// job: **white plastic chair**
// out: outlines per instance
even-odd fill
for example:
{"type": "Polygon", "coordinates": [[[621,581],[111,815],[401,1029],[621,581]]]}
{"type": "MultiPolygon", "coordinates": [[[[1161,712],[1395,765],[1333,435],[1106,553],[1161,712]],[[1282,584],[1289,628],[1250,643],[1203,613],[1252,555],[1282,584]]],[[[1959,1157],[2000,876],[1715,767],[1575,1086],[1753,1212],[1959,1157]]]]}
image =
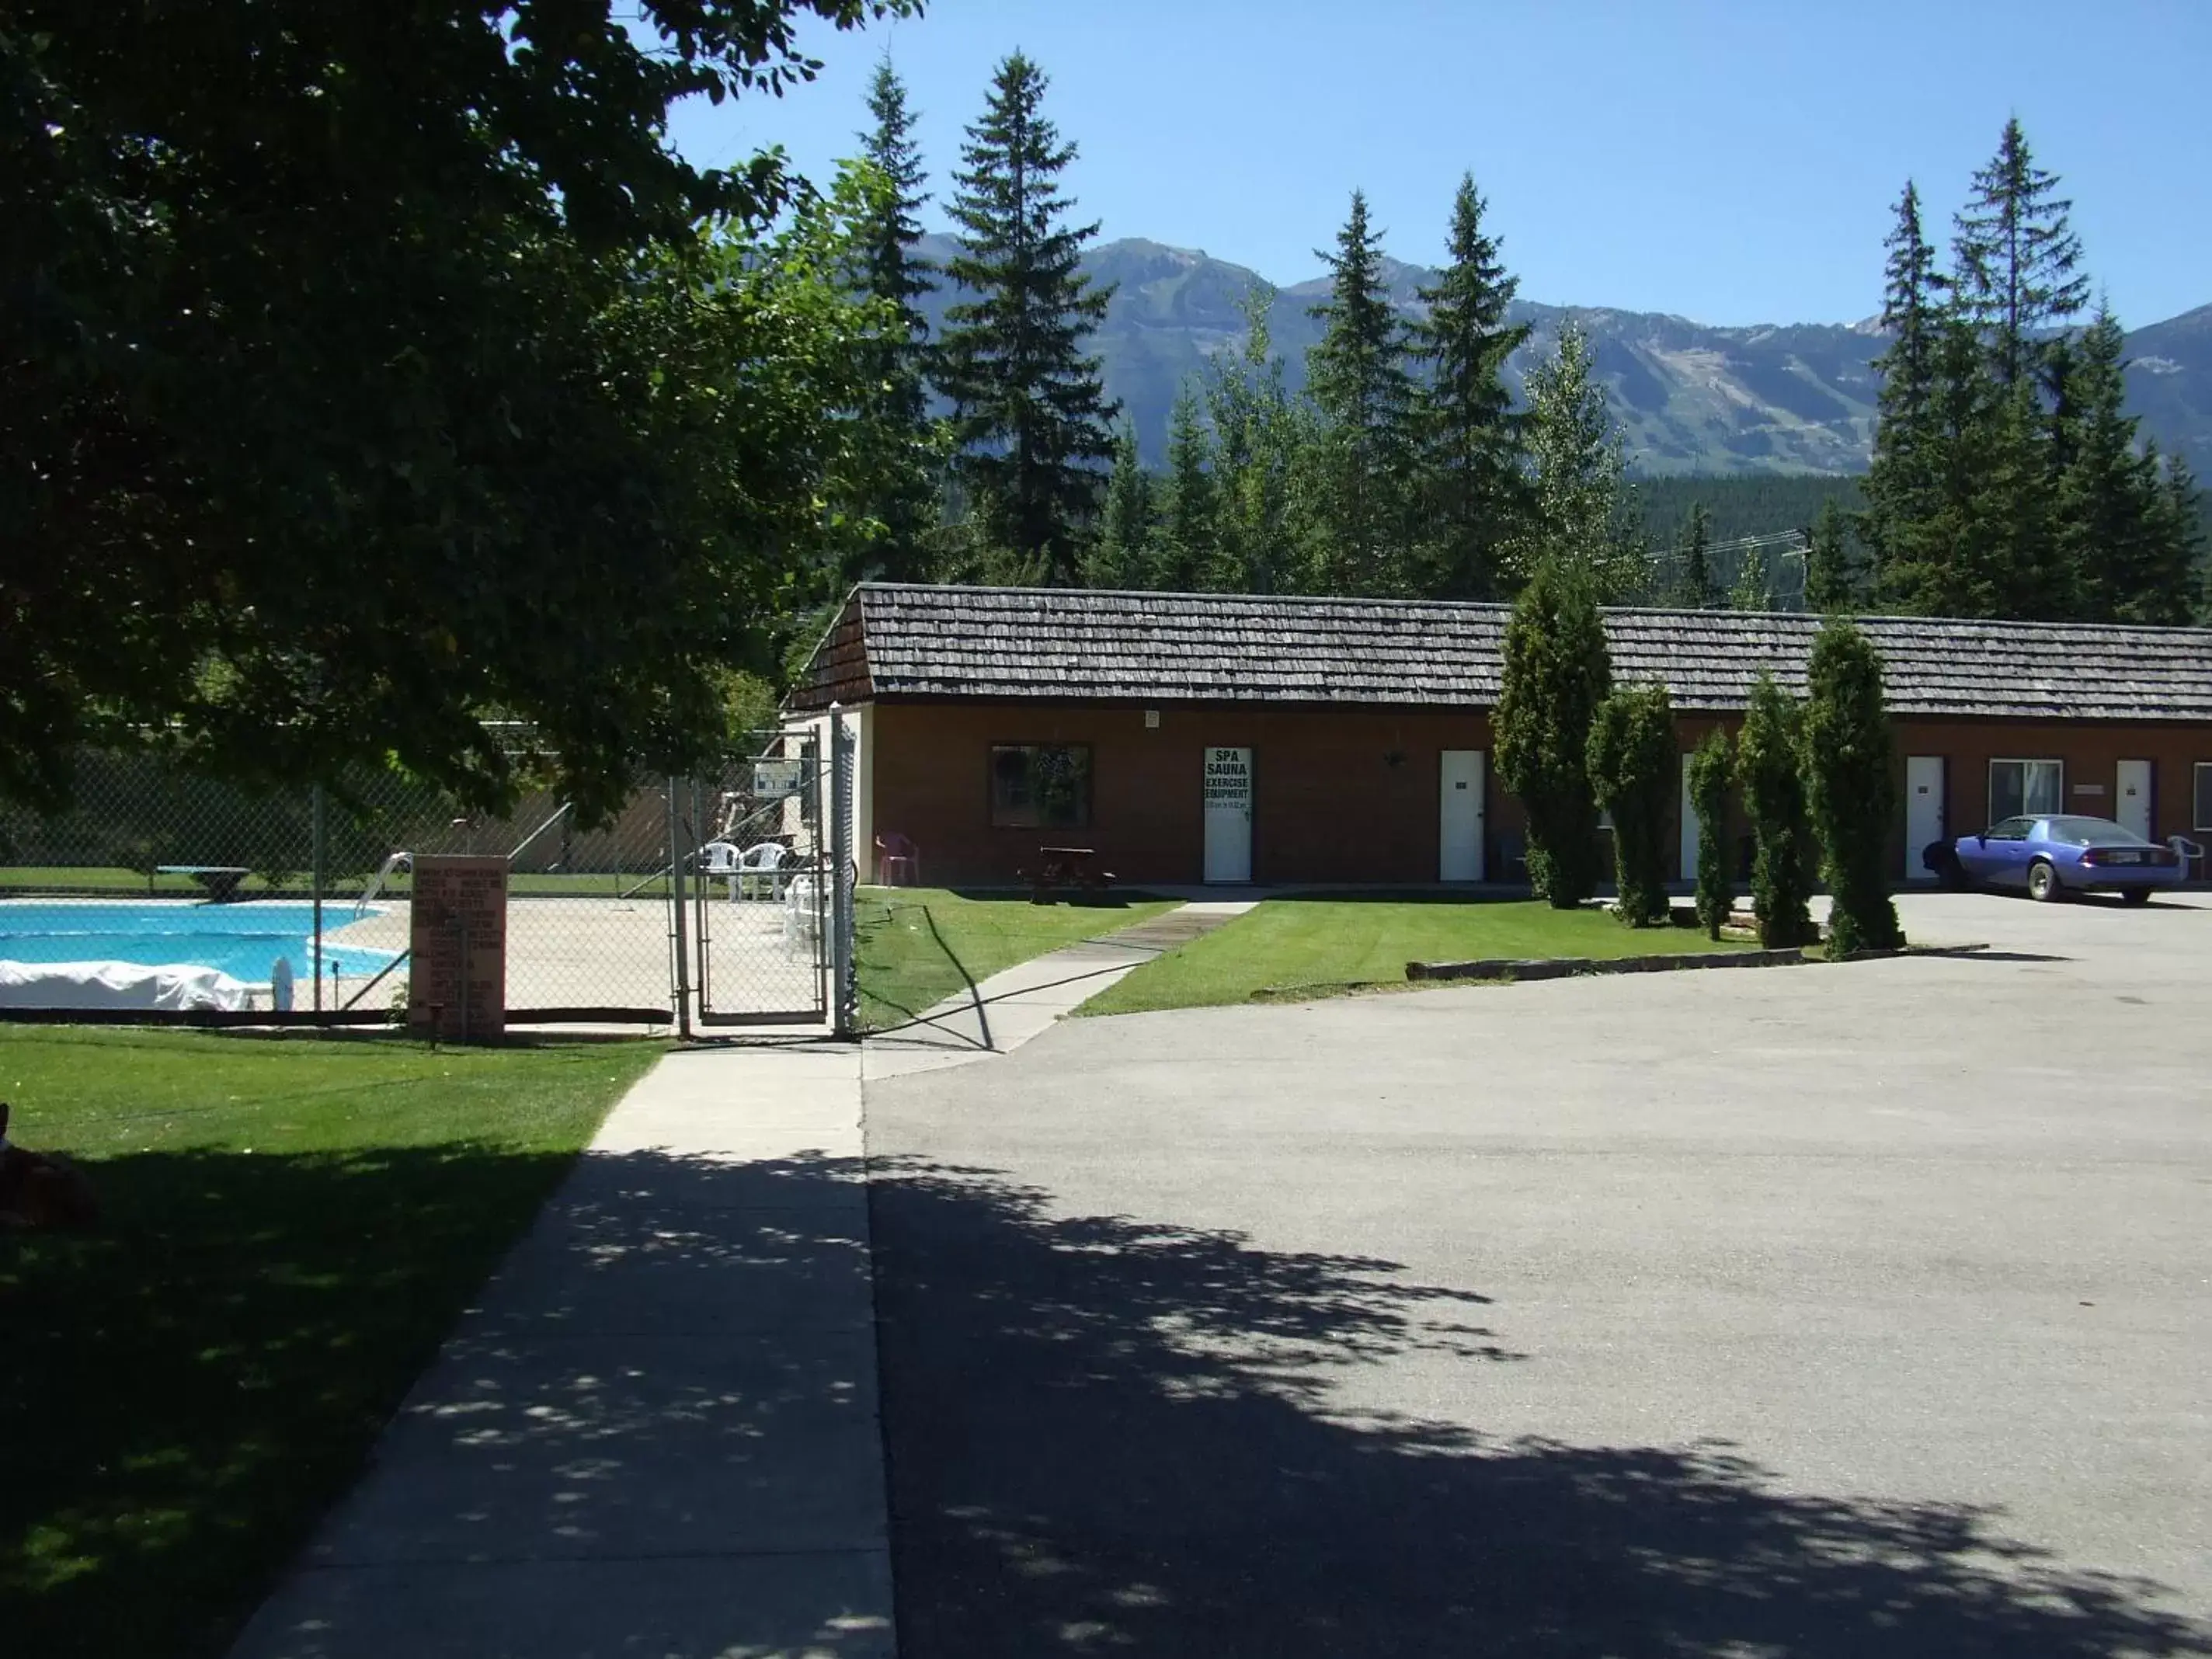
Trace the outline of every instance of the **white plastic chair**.
{"type": "Polygon", "coordinates": [[[2206,858],[2206,850],[2203,846],[2183,836],[2178,834],[2170,837],[2168,845],[2179,856],[2181,865],[2181,880],[2185,883],[2190,879],[2191,865],[2192,859],[2202,869],[2206,858]]]}
{"type": "Polygon", "coordinates": [[[732,896],[741,890],[750,895],[763,876],[769,884],[769,896],[772,899],[782,897],[786,878],[780,868],[788,855],[788,849],[780,842],[763,842],[744,851],[738,858],[732,882],[732,896]]]}
{"type": "Polygon", "coordinates": [[[697,869],[706,878],[721,877],[728,882],[728,897],[734,902],[738,896],[738,883],[744,868],[739,850],[733,843],[722,840],[710,842],[701,848],[697,855],[697,869]]]}
{"type": "Polygon", "coordinates": [[[819,926],[817,880],[812,874],[803,872],[792,876],[785,896],[782,939],[787,953],[802,944],[811,947],[816,939],[819,926]]]}

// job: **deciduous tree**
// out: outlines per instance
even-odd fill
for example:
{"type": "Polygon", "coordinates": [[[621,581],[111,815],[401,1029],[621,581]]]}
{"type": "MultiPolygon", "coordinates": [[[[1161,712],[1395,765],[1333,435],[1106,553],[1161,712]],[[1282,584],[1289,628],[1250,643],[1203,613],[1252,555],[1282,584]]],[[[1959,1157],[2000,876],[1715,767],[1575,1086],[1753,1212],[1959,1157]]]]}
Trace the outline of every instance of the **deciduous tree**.
{"type": "Polygon", "coordinates": [[[191,764],[248,781],[294,782],[392,759],[486,810],[512,799],[520,775],[491,718],[527,720],[586,819],[623,799],[634,766],[678,770],[719,747],[727,666],[755,650],[792,574],[823,558],[821,503],[846,489],[856,340],[870,329],[847,289],[854,192],[784,241],[761,237],[793,184],[773,152],[723,171],[691,166],[665,141],[675,101],[780,91],[815,72],[796,41],[800,13],[848,27],[902,0],[646,0],[476,9],[300,0],[281,6],[107,6],[16,0],[0,25],[0,792],[52,803],[67,792],[68,757],[85,738],[150,729],[191,764]]]}
{"type": "Polygon", "coordinates": [[[1614,599],[1644,580],[1647,563],[1633,533],[1632,498],[1626,488],[1623,446],[1606,404],[1604,391],[1593,376],[1593,350],[1586,334],[1571,320],[1563,325],[1553,356],[1531,371],[1525,380],[1528,407],[1524,432],[1533,498],[1514,554],[1515,575],[1524,576],[1547,560],[1579,570],[1600,599],[1614,599]]]}

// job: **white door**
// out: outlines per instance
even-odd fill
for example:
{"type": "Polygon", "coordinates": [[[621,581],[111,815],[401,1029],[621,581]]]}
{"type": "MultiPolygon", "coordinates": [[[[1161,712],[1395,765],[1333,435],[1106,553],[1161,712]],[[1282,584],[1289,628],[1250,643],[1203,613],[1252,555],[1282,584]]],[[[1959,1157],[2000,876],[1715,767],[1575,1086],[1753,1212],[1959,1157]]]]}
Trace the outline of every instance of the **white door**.
{"type": "Polygon", "coordinates": [[[1945,762],[1942,757],[1914,756],[1907,757],[1905,781],[1906,798],[1905,876],[1908,881],[1935,880],[1936,872],[1926,869],[1922,853],[1929,843],[1944,839],[1948,833],[1945,809],[1945,762]]]}
{"type": "Polygon", "coordinates": [[[2126,830],[2146,841],[2152,840],[2152,763],[2145,760],[2122,760],[2118,763],[2114,818],[2126,830]]]}
{"type": "Polygon", "coordinates": [[[1690,781],[1692,755],[1686,752],[1680,758],[1681,773],[1679,841],[1680,878],[1685,881],[1695,881],[1700,847],[1700,824],[1693,806],[1690,781]]]}
{"type": "Polygon", "coordinates": [[[1204,809],[1204,881],[1208,884],[1241,884],[1251,881],[1252,750],[1249,747],[1210,747],[1205,751],[1204,809]]]}
{"type": "Polygon", "coordinates": [[[1445,882],[1480,881],[1484,877],[1484,750],[1448,750],[1441,751],[1439,880],[1445,882]]]}

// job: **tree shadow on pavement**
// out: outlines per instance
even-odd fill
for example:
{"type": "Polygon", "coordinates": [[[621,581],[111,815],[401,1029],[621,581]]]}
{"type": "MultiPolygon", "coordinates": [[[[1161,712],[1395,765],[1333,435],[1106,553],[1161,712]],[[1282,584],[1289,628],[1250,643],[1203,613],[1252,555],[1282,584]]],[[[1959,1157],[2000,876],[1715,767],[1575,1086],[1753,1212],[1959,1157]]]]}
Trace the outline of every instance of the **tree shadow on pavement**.
{"type": "Polygon", "coordinates": [[[1462,1425],[1344,1408],[1332,1385],[1346,1370],[1424,1353],[1474,1368],[1521,1362],[1481,1296],[1412,1283],[1389,1261],[1261,1249],[1242,1237],[1122,1217],[1070,1217],[991,1171],[816,1156],[741,1162],[646,1152],[586,1155],[479,1295],[485,1211],[534,1202],[563,1164],[444,1147],[335,1161],[206,1154],[106,1165],[115,1218],[102,1236],[25,1246],[1,1272],[11,1455],[0,1488],[0,1629],[40,1655],[215,1653],[288,1554],[295,1565],[245,1651],[513,1659],[622,1652],[697,1659],[743,1651],[882,1656],[890,1634],[850,1611],[871,1602],[867,1582],[799,1571],[809,1559],[850,1559],[878,1503],[876,1413],[888,1447],[901,1652],[908,1659],[1065,1655],[1761,1655],[1761,1659],[2212,1654],[2207,1630],[2163,1610],[2159,1586],[2073,1568],[2015,1540],[1984,1510],[1804,1495],[1725,1446],[1598,1448],[1490,1439],[1462,1425]],[[453,1312],[460,1324],[389,1424],[363,1481],[300,1549],[453,1312]]]}
{"type": "Polygon", "coordinates": [[[2212,1654],[2212,1631],[2160,1607],[2161,1586],[2071,1567],[2004,1534],[1998,1515],[1967,1505],[1873,1501],[1796,1492],[1729,1446],[1601,1448],[1487,1437],[1454,1424],[1331,1409],[1332,1374],[1423,1349],[1480,1366],[1516,1360],[1509,1341],[1478,1322],[1480,1297],[1404,1283],[1389,1261],[1264,1251],[1236,1235],[1174,1230],[1121,1217],[1058,1218],[1043,1195],[981,1172],[891,1163],[872,1167],[872,1211],[901,1642],[906,1659],[1087,1654],[1249,1656],[1282,1659],[1358,1655],[1759,1655],[1763,1659],[2212,1654]]]}

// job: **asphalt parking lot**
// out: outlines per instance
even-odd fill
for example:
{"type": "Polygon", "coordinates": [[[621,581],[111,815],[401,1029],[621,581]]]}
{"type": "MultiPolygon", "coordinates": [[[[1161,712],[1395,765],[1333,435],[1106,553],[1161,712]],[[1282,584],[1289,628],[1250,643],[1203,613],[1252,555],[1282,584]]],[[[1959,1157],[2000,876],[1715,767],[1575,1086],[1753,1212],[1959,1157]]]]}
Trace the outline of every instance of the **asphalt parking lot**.
{"type": "Polygon", "coordinates": [[[1975,956],[1441,990],[1352,1000],[1070,1021],[1003,1060],[869,1084],[866,1108],[901,1646],[908,1659],[1012,1655],[2088,1655],[2212,1653],[2212,898],[2200,893],[2141,908],[1917,894],[1900,907],[1916,940],[1993,946],[1975,956]]]}

